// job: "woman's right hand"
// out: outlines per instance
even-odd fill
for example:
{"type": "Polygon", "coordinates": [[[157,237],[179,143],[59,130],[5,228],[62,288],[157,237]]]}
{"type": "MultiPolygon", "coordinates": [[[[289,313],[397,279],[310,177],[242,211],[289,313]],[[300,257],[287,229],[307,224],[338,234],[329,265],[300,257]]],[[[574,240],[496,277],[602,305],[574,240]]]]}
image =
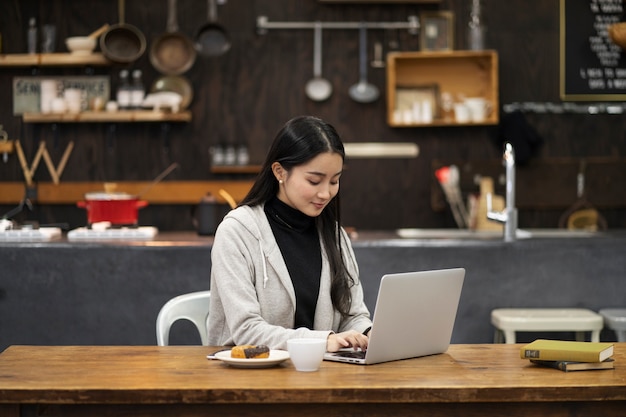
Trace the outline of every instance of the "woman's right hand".
{"type": "Polygon", "coordinates": [[[350,330],[339,333],[333,333],[328,336],[327,343],[327,352],[335,352],[343,348],[351,347],[355,349],[367,350],[369,338],[361,333],[354,330],[350,330]]]}

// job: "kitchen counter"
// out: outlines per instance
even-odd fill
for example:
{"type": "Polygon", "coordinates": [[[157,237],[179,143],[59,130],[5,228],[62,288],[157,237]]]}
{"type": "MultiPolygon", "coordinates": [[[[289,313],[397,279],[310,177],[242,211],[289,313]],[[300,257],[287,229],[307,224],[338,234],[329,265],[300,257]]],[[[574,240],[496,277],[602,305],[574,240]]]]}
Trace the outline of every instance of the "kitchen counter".
{"type": "MultiPolygon", "coordinates": [[[[93,242],[60,240],[35,243],[0,243],[0,351],[12,344],[144,345],[155,344],[155,320],[161,306],[174,295],[209,288],[211,237],[201,237],[192,232],[159,233],[154,240],[121,242],[93,242]]],[[[488,234],[477,236],[402,238],[394,232],[361,231],[355,236],[353,245],[360,267],[366,302],[373,313],[380,277],[385,273],[456,267],[465,267],[467,272],[452,343],[489,343],[493,337],[489,311],[497,307],[584,307],[596,310],[606,307],[624,307],[626,290],[626,233],[620,231],[586,237],[550,237],[524,238],[510,244],[488,234]]],[[[172,343],[189,344],[199,342],[190,325],[181,321],[172,331],[172,343]]],[[[615,340],[615,334],[605,329],[601,337],[606,340],[615,340]]]]}

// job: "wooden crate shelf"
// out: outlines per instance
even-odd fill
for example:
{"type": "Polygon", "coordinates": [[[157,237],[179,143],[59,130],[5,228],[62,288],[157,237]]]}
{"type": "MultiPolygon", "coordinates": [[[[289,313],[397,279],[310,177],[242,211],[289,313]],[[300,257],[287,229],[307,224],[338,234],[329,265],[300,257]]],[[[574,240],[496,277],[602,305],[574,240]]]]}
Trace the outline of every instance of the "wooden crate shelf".
{"type": "Polygon", "coordinates": [[[442,52],[395,52],[387,54],[387,90],[388,124],[393,127],[445,126],[468,125],[493,125],[499,122],[498,111],[499,104],[498,83],[498,54],[494,51],[444,51],[442,52]],[[404,122],[393,116],[397,107],[398,93],[399,89],[415,89],[427,91],[431,89],[434,91],[436,109],[433,113],[433,121],[426,123],[404,122]],[[461,123],[456,122],[453,115],[449,118],[444,118],[441,106],[440,97],[443,92],[450,94],[453,98],[464,97],[479,97],[487,99],[490,104],[491,109],[485,121],[461,123]]]}

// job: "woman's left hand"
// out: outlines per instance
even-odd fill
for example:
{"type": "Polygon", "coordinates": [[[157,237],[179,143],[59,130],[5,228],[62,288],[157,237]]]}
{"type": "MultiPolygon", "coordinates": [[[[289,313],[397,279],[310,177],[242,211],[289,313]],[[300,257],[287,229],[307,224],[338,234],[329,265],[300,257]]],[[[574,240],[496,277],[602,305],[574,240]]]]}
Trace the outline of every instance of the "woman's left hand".
{"type": "Polygon", "coordinates": [[[329,334],[327,341],[327,352],[335,352],[343,348],[352,347],[356,349],[366,350],[368,345],[369,338],[361,333],[354,330],[345,331],[345,332],[329,334]]]}

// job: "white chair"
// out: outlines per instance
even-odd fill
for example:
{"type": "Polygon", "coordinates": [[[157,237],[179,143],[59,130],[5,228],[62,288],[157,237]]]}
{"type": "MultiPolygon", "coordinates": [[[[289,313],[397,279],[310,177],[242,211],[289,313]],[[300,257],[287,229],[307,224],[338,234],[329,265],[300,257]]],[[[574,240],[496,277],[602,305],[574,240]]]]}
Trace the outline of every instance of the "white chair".
{"type": "Polygon", "coordinates": [[[618,343],[619,342],[626,342],[626,308],[608,308],[599,310],[599,314],[601,314],[604,318],[605,325],[616,333],[618,343]]]}
{"type": "Polygon", "coordinates": [[[193,323],[196,327],[200,335],[202,345],[208,345],[207,318],[209,313],[210,297],[210,291],[206,290],[180,295],[173,298],[163,305],[158,314],[156,322],[156,334],[158,346],[167,346],[169,343],[169,335],[171,326],[178,320],[184,319],[193,323]]]}
{"type": "Polygon", "coordinates": [[[495,329],[494,342],[512,344],[516,343],[516,332],[564,332],[571,331],[576,333],[576,340],[585,340],[585,332],[591,332],[591,341],[599,343],[599,336],[604,324],[602,316],[588,309],[578,308],[502,308],[491,310],[491,321],[495,329]]]}

